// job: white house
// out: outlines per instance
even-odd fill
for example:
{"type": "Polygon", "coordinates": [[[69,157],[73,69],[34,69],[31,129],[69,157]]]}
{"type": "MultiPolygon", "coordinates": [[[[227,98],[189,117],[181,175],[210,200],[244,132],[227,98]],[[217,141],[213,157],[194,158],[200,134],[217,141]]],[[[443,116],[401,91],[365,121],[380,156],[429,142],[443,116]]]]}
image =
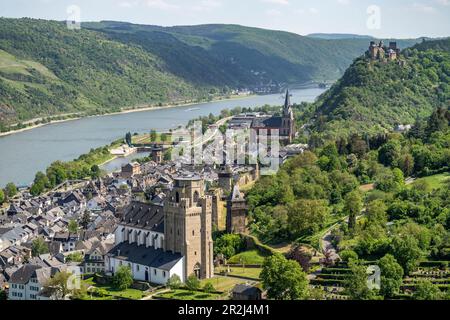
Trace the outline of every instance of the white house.
{"type": "Polygon", "coordinates": [[[27,264],[23,266],[13,273],[9,281],[9,289],[8,300],[38,300],[39,293],[42,289],[51,276],[52,272],[52,267],[44,268],[38,265],[27,264]]]}
{"type": "Polygon", "coordinates": [[[115,247],[108,252],[105,259],[105,269],[108,274],[113,274],[122,266],[130,267],[135,280],[144,281],[157,284],[165,284],[172,275],[177,274],[184,283],[184,265],[185,261],[182,255],[164,251],[164,216],[163,207],[158,205],[139,203],[135,202],[128,207],[125,212],[124,217],[120,222],[115,232],[115,247]]]}

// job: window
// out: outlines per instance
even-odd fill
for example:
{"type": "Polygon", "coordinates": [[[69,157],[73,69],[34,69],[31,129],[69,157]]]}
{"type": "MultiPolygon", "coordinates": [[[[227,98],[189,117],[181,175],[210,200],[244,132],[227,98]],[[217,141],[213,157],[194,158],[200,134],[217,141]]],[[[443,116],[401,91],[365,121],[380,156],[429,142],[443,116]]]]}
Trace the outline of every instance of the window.
{"type": "Polygon", "coordinates": [[[157,270],[155,268],[154,270],[154,274],[156,277],[157,273],[157,270]]]}
{"type": "Polygon", "coordinates": [[[164,270],[163,272],[163,276],[165,279],[166,275],[166,272],[164,270]]]}
{"type": "Polygon", "coordinates": [[[192,231],[192,236],[195,236],[195,230],[192,231]]]}
{"type": "Polygon", "coordinates": [[[139,265],[136,265],[136,270],[139,271],[140,269],[139,265]]]}

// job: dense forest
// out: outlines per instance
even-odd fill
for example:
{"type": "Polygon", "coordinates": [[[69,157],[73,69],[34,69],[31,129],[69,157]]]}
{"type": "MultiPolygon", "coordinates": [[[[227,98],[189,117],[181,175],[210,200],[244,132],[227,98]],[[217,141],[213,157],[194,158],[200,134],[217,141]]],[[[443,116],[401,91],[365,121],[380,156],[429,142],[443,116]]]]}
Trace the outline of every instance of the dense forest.
{"type": "MultiPolygon", "coordinates": [[[[212,25],[168,28],[112,22],[90,23],[83,24],[81,30],[69,30],[63,22],[29,19],[14,19],[0,18],[0,131],[7,131],[10,124],[17,124],[20,129],[25,121],[39,117],[41,122],[46,122],[56,115],[70,117],[118,111],[122,108],[140,105],[159,105],[170,103],[205,100],[228,94],[231,89],[262,86],[272,86],[276,88],[287,83],[296,83],[315,80],[334,80],[340,76],[355,57],[359,56],[367,46],[367,41],[360,39],[326,40],[303,37],[290,33],[226,25],[212,25]]],[[[404,46],[413,45],[418,40],[404,40],[404,46]]]]}
{"type": "MultiPolygon", "coordinates": [[[[292,33],[231,25],[210,25],[169,27],[147,26],[126,23],[105,21],[98,23],[87,23],[82,26],[106,33],[112,39],[126,43],[136,44],[162,59],[171,72],[194,83],[236,86],[255,86],[267,84],[298,83],[314,80],[322,81],[338,79],[355,58],[367,49],[368,39],[350,38],[327,40],[301,36],[292,33]]],[[[412,46],[417,40],[401,40],[401,46],[412,46]]]]}
{"type": "MultiPolygon", "coordinates": [[[[435,300],[450,299],[450,283],[447,278],[450,262],[450,122],[448,53],[444,41],[427,42],[402,52],[407,64],[370,62],[365,57],[357,59],[336,86],[322,96],[317,104],[303,104],[295,108],[299,123],[304,124],[314,115],[322,117],[320,125],[313,123],[313,141],[320,137],[320,143],[313,144],[311,150],[288,160],[274,177],[262,177],[246,194],[250,209],[249,228],[251,233],[265,243],[276,247],[290,243],[294,248],[285,256],[298,262],[306,273],[311,266],[311,256],[298,249],[311,247],[324,253],[320,272],[308,282],[313,286],[336,288],[332,298],[357,300],[378,299],[435,300]],[[367,265],[377,265],[381,270],[381,287],[371,291],[367,285],[367,265]],[[340,261],[336,263],[329,258],[329,247],[325,248],[324,239],[338,253],[340,261]],[[392,126],[410,121],[412,128],[403,132],[395,132],[392,126]],[[395,91],[388,90],[389,85],[395,85],[395,91]]],[[[288,264],[284,257],[277,256],[266,260],[262,275],[266,286],[271,284],[270,280],[277,265],[288,264]]],[[[323,292],[297,285],[296,288],[311,298],[315,294],[322,300],[323,292]]],[[[286,282],[281,289],[271,295],[276,298],[287,299],[293,298],[276,294],[294,286],[286,282]]],[[[296,281],[307,282],[300,274],[296,281]]]]}
{"type": "MultiPolygon", "coordinates": [[[[422,119],[427,116],[438,107],[447,107],[450,103],[450,54],[449,47],[450,39],[435,41],[427,41],[408,49],[403,50],[399,60],[390,62],[372,61],[366,56],[358,58],[345,73],[343,77],[328,91],[320,97],[318,101],[311,109],[309,116],[313,116],[312,130],[315,134],[311,138],[326,139],[335,139],[339,137],[364,132],[369,135],[384,132],[392,131],[396,125],[412,125],[418,119],[422,119]]],[[[312,141],[314,145],[318,141],[312,141]]]]}

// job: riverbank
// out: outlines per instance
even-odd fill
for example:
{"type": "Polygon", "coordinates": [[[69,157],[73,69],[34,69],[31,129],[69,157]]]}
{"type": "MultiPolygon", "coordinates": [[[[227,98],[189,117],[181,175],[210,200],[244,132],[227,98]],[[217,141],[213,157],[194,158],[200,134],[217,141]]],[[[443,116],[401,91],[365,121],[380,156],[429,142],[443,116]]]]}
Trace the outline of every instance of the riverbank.
{"type": "MultiPolygon", "coordinates": [[[[82,116],[59,120],[53,120],[49,121],[49,122],[31,125],[23,128],[0,133],[0,137],[7,136],[31,130],[53,124],[68,122],[86,118],[107,116],[124,114],[131,113],[142,112],[165,109],[198,105],[204,103],[236,100],[248,98],[256,95],[253,94],[248,94],[246,95],[240,95],[224,96],[216,98],[209,100],[182,103],[178,104],[171,104],[163,106],[143,106],[141,105],[130,108],[126,108],[120,111],[100,114],[88,115],[82,116]]],[[[42,117],[34,119],[29,120],[24,124],[42,121],[42,117]]],[[[68,115],[61,114],[59,117],[68,115]]]]}

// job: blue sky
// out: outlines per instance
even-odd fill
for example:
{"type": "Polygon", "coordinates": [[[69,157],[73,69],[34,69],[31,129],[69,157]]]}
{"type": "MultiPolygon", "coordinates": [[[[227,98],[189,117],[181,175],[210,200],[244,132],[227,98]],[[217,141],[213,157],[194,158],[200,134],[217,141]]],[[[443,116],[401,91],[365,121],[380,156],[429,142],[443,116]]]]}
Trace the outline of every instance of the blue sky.
{"type": "Polygon", "coordinates": [[[80,21],[114,20],[167,26],[176,25],[187,25],[211,23],[229,23],[289,31],[304,35],[317,32],[366,34],[381,37],[391,37],[404,38],[424,36],[450,36],[450,0],[299,0],[0,0],[0,16],[9,17],[30,17],[48,19],[65,20],[70,16],[67,12],[68,6],[75,5],[80,9],[80,21]]]}

